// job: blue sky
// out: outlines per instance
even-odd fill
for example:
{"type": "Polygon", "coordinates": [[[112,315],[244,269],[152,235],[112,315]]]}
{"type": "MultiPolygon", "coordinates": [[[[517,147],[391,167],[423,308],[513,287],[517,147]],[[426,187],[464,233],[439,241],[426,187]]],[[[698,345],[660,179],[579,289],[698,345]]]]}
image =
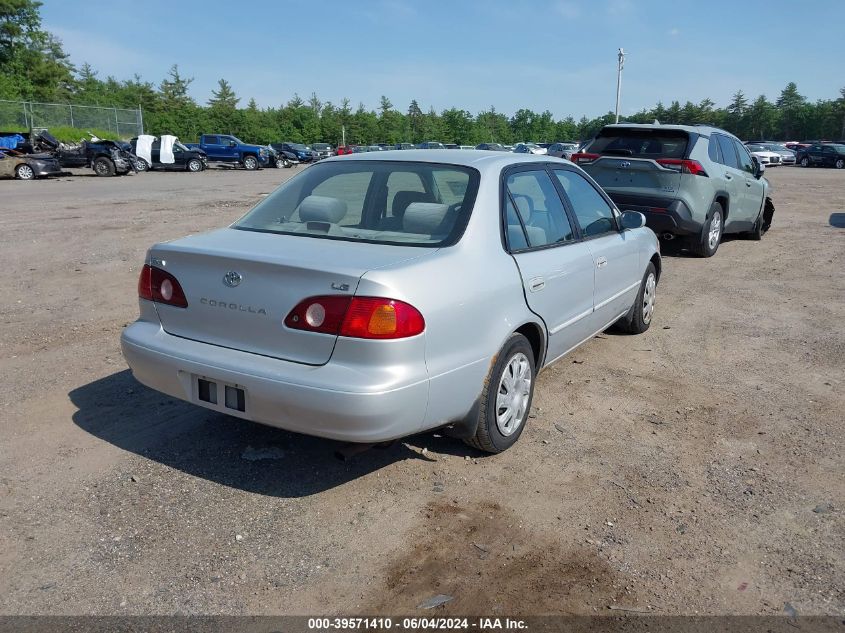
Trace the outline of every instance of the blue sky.
{"type": "Polygon", "coordinates": [[[770,1],[680,0],[418,0],[296,1],[148,0],[141,2],[44,0],[43,25],[61,38],[75,65],[87,61],[104,77],[130,78],[135,72],[157,85],[174,62],[193,81],[192,97],[204,104],[221,76],[232,84],[244,106],[251,95],[261,107],[282,105],[296,93],[306,99],[312,92],[336,104],[344,97],[374,110],[382,93],[404,112],[413,98],[425,109],[458,106],[474,113],[492,106],[509,115],[521,107],[552,111],[557,118],[601,115],[615,107],[616,51],[621,45],[628,53],[623,78],[622,113],[632,113],[661,101],[700,101],[708,96],[722,106],[738,88],[753,98],[762,93],[774,100],[788,81],[796,81],[800,92],[812,100],[837,97],[845,82],[842,44],[845,39],[845,0],[770,1]]]}

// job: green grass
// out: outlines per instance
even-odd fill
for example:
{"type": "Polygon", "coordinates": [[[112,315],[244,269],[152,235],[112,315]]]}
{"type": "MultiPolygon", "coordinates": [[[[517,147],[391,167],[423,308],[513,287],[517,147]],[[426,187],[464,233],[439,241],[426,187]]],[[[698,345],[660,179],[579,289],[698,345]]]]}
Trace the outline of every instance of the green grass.
{"type": "Polygon", "coordinates": [[[89,139],[88,131],[103,139],[116,140],[120,140],[117,134],[109,131],[95,128],[76,128],[68,126],[57,126],[48,128],[49,133],[53,135],[58,141],[65,143],[77,143],[82,139],[89,139]]]}

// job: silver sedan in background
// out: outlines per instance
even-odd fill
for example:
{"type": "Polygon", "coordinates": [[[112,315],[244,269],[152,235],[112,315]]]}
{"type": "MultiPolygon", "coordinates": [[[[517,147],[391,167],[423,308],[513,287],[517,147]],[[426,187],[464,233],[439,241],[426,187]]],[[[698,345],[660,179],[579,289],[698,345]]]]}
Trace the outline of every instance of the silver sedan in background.
{"type": "Polygon", "coordinates": [[[554,143],[548,147],[548,155],[570,160],[572,155],[578,151],[579,145],[578,143],[567,143],[554,143]]]}
{"type": "Polygon", "coordinates": [[[352,442],[381,442],[440,427],[483,451],[500,452],[515,443],[528,421],[537,372],[613,324],[632,334],[647,330],[652,320],[661,265],[657,239],[638,212],[622,212],[579,167],[541,156],[480,151],[408,150],[329,158],[291,178],[231,226],[151,247],[139,278],[140,318],[122,332],[122,351],[136,379],[153,389],[213,410],[292,431],[352,442]]]}

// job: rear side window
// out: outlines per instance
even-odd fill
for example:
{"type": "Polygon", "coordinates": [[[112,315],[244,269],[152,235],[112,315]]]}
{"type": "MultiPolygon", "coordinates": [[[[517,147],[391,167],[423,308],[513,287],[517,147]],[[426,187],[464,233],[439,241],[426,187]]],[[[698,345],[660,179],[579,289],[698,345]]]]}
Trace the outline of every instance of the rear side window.
{"type": "Polygon", "coordinates": [[[206,144],[219,144],[219,141],[217,136],[206,136],[205,139],[206,144]]]}
{"type": "MultiPolygon", "coordinates": [[[[524,226],[528,244],[532,247],[568,242],[574,239],[573,231],[560,198],[554,185],[547,172],[543,170],[521,171],[513,173],[507,178],[506,186],[524,226]]],[[[512,231],[510,214],[508,214],[509,235],[512,231]]]]}
{"type": "Polygon", "coordinates": [[[589,152],[605,155],[626,156],[649,159],[664,158],[685,158],[690,137],[685,131],[613,128],[602,130],[588,149],[589,152]]]}
{"type": "Polygon", "coordinates": [[[715,135],[719,144],[722,156],[722,164],[736,169],[740,168],[732,140],[724,135],[719,134],[715,135]]]}
{"type": "Polygon", "coordinates": [[[715,136],[711,136],[708,143],[708,155],[711,161],[718,163],[722,163],[721,151],[720,153],[718,142],[715,136]]]}

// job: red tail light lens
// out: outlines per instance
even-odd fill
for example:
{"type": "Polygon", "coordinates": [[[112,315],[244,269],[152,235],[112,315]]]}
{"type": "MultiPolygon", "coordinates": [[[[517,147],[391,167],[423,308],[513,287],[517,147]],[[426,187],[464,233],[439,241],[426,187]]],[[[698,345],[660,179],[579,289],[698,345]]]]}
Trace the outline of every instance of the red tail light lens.
{"type": "Polygon", "coordinates": [[[138,293],[140,298],[181,308],[186,308],[188,304],[182,288],[177,279],[169,273],[161,269],[144,264],[140,275],[138,285],[138,293]]]}
{"type": "Polygon", "coordinates": [[[292,329],[324,333],[353,338],[376,339],[394,339],[410,337],[423,333],[425,326],[424,318],[418,310],[409,304],[398,300],[376,297],[353,297],[330,295],[309,298],[299,303],[285,319],[285,325],[292,329]]]}
{"type": "Polygon", "coordinates": [[[600,154],[586,153],[576,153],[571,156],[571,161],[577,164],[585,164],[590,163],[600,158],[600,154]]]}
{"type": "Polygon", "coordinates": [[[707,177],[707,174],[703,167],[698,161],[681,159],[657,159],[656,162],[663,167],[684,173],[693,175],[697,175],[707,177]]]}

